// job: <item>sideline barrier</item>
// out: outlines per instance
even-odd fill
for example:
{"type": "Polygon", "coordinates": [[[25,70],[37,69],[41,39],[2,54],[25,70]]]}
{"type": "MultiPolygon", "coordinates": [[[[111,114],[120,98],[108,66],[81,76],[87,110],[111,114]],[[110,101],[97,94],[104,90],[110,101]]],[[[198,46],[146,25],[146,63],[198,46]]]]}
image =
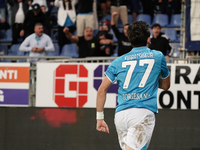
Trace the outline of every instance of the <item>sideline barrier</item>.
{"type": "MultiPolygon", "coordinates": [[[[199,88],[193,89],[192,91],[188,89],[192,86],[194,86],[194,88],[200,84],[198,76],[199,74],[198,65],[195,66],[190,68],[189,64],[194,65],[196,64],[192,64],[193,63],[197,63],[200,59],[193,57],[195,58],[177,59],[173,58],[167,59],[168,64],[174,66],[175,65],[183,66],[183,71],[185,71],[186,71],[185,78],[184,75],[185,74],[177,76],[179,77],[181,82],[182,82],[178,88],[182,88],[184,86],[189,87],[184,89],[187,91],[181,92],[177,91],[180,89],[176,89],[177,93],[173,94],[174,90],[172,93],[163,93],[161,99],[165,96],[168,100],[164,102],[160,101],[161,107],[166,108],[180,108],[184,107],[188,109],[192,108],[197,109],[197,106],[193,107],[193,104],[189,101],[194,98],[196,99],[195,104],[199,103],[198,102],[199,97],[198,92],[199,88]],[[177,99],[175,98],[182,99],[180,102],[185,104],[177,104],[174,102],[177,99]],[[185,82],[189,77],[190,82],[189,84],[185,82]],[[188,72],[189,70],[189,74],[187,74],[188,72]],[[174,105],[175,103],[176,107],[174,105]],[[196,82],[195,80],[196,77],[196,82]]],[[[51,57],[47,56],[39,57],[19,57],[1,56],[0,59],[5,59],[18,60],[25,59],[29,60],[31,58],[45,58],[49,60],[43,62],[39,62],[37,63],[42,64],[46,63],[49,67],[52,64],[62,64],[60,63],[69,64],[86,64],[90,65],[92,64],[97,66],[98,65],[104,65],[106,63],[108,66],[116,57],[96,57],[80,58],[60,57],[51,57]]],[[[29,106],[36,106],[36,86],[38,69],[37,64],[35,65],[31,65],[30,68],[30,78],[29,97],[29,106]]],[[[48,83],[48,81],[44,82],[44,80],[41,80],[39,84],[45,85],[44,84],[48,83]]],[[[102,80],[103,74],[103,72],[100,77],[102,80]]],[[[24,64],[22,63],[12,63],[15,64],[24,64]]],[[[51,88],[51,90],[47,92],[53,92],[51,88]]],[[[111,92],[116,94],[116,90],[113,92],[111,92]]],[[[175,80],[175,76],[171,76],[174,78],[175,80]]],[[[108,107],[112,107],[109,104],[108,107]]],[[[180,68],[179,69],[179,71],[182,71],[180,68]]],[[[100,81],[95,81],[98,82],[102,82],[100,81]]],[[[44,68],[45,70],[45,66],[44,64],[44,68]]],[[[53,107],[56,105],[52,105],[53,107]]],[[[98,89],[98,87],[95,88],[98,89]]]]}

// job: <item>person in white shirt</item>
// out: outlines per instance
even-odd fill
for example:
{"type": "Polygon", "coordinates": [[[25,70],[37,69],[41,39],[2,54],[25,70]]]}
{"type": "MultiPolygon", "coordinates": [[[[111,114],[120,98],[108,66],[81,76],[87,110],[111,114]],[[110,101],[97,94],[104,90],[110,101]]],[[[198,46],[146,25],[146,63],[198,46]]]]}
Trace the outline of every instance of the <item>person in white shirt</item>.
{"type": "MultiPolygon", "coordinates": [[[[54,45],[53,45],[52,41],[49,36],[43,33],[43,25],[39,23],[37,23],[34,29],[35,33],[32,34],[26,38],[20,46],[19,50],[21,51],[30,52],[29,55],[30,56],[45,56],[47,51],[55,51],[54,45]]],[[[35,61],[41,61],[46,59],[31,58],[33,59],[30,59],[30,62],[34,64],[37,62],[35,61]]]]}
{"type": "Polygon", "coordinates": [[[21,36],[19,35],[21,30],[22,30],[22,26],[24,22],[25,16],[28,10],[27,7],[27,2],[24,1],[26,0],[15,0],[17,1],[8,0],[7,2],[9,3],[12,8],[11,24],[12,26],[12,44],[17,44],[18,42],[18,38],[21,36]]]}

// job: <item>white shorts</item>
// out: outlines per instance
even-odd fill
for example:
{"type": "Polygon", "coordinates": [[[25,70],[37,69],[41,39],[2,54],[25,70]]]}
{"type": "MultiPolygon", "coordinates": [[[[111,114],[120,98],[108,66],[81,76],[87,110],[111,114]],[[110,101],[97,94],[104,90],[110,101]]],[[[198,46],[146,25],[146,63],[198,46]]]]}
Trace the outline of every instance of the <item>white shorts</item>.
{"type": "Polygon", "coordinates": [[[116,113],[115,116],[115,124],[118,136],[120,147],[123,149],[121,150],[125,150],[126,145],[135,150],[146,150],[150,142],[153,131],[155,124],[155,114],[151,111],[147,109],[143,108],[131,108],[116,113]]]}

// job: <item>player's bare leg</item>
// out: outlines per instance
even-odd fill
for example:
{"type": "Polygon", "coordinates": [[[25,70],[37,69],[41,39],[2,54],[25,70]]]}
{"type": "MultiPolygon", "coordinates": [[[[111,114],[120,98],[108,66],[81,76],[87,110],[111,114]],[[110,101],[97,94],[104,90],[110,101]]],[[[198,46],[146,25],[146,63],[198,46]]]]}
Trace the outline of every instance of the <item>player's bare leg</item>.
{"type": "Polygon", "coordinates": [[[126,145],[126,150],[135,150],[133,149],[126,145]]]}

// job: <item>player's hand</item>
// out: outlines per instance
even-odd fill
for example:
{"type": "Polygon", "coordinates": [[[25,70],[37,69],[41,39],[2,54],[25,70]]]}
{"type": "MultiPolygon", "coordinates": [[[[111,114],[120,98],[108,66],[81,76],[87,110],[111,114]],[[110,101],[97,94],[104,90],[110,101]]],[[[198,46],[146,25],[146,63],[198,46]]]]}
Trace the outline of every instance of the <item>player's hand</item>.
{"type": "Polygon", "coordinates": [[[24,35],[24,30],[21,30],[20,33],[20,37],[23,37],[24,35]]]}
{"type": "Polygon", "coordinates": [[[112,15],[114,17],[118,15],[118,13],[117,12],[113,12],[112,15]]]}
{"type": "Polygon", "coordinates": [[[64,33],[68,33],[69,32],[69,28],[67,27],[66,26],[63,30],[64,33]]]}
{"type": "Polygon", "coordinates": [[[36,52],[37,50],[36,46],[35,48],[34,46],[32,49],[33,52],[36,52]]]}
{"type": "Polygon", "coordinates": [[[103,119],[97,119],[96,129],[101,132],[109,133],[109,129],[107,124],[106,123],[103,119]]]}

